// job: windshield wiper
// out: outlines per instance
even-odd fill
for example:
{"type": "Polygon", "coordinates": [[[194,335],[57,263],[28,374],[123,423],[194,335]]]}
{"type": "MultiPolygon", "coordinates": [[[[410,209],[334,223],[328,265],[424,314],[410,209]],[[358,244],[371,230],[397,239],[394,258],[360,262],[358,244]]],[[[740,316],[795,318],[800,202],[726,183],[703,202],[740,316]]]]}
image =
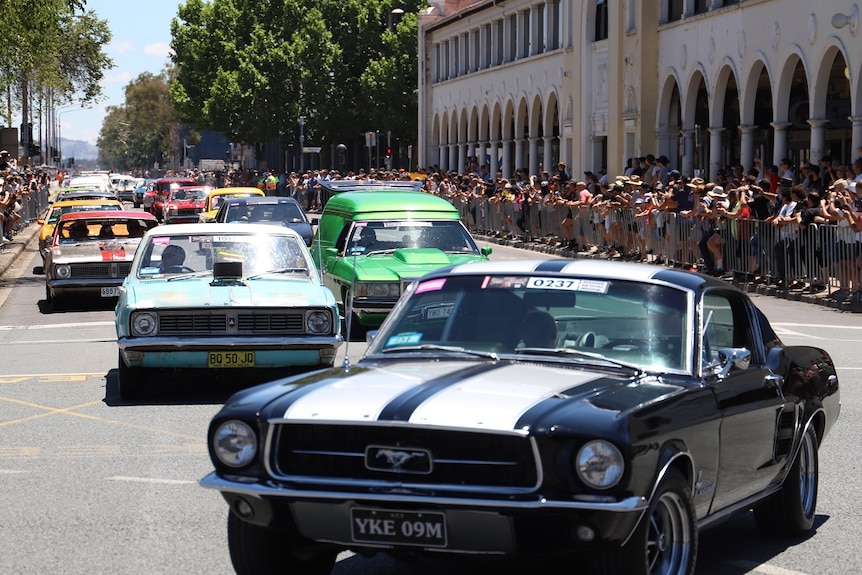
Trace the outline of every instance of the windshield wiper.
{"type": "Polygon", "coordinates": [[[202,277],[212,275],[212,270],[204,270],[202,271],[185,273],[168,277],[165,281],[171,281],[202,277]]]}
{"type": "Polygon", "coordinates": [[[385,354],[389,353],[402,352],[427,351],[443,351],[453,353],[460,353],[485,358],[499,360],[498,354],[494,352],[481,351],[469,349],[458,346],[449,346],[433,344],[422,344],[418,345],[396,347],[380,350],[379,353],[385,354]]]}
{"type": "Polygon", "coordinates": [[[300,267],[295,267],[291,268],[287,267],[285,268],[281,268],[269,270],[264,271],[247,277],[246,280],[256,279],[266,275],[277,274],[284,274],[301,273],[307,275],[308,273],[308,268],[300,267]]]}
{"type": "Polygon", "coordinates": [[[557,357],[574,356],[581,358],[587,358],[612,365],[622,368],[633,369],[637,371],[641,371],[640,367],[634,364],[610,359],[599,353],[567,348],[522,347],[515,350],[516,354],[527,354],[551,356],[557,357]]]}

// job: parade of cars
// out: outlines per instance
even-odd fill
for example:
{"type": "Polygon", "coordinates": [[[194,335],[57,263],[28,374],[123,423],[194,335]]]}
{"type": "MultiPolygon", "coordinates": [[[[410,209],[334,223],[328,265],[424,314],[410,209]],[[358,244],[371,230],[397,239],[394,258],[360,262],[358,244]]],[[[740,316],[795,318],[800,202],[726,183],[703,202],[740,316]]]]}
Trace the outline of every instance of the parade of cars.
{"type": "Polygon", "coordinates": [[[238,370],[237,378],[251,377],[253,373],[286,374],[332,366],[342,340],[338,310],[332,293],[321,284],[319,274],[301,237],[290,228],[256,224],[193,224],[160,225],[145,236],[137,251],[116,306],[116,332],[119,349],[118,370],[118,391],[123,398],[136,398],[147,391],[147,374],[160,369],[176,370],[193,369],[238,370]]]}
{"type": "MultiPolygon", "coordinates": [[[[236,573],[329,573],[340,551],[397,556],[565,557],[570,565],[594,566],[599,573],[626,575],[693,575],[700,531],[749,510],[763,533],[795,538],[814,528],[820,471],[819,450],[839,415],[839,383],[830,354],[818,347],[785,345],[746,293],[723,281],[683,270],[579,258],[575,260],[473,262],[433,272],[410,284],[357,363],[281,379],[235,393],[212,419],[207,439],[213,470],[200,484],[221,493],[228,506],[228,546],[236,573]]],[[[140,329],[152,330],[156,320],[147,317],[140,329]]]]}

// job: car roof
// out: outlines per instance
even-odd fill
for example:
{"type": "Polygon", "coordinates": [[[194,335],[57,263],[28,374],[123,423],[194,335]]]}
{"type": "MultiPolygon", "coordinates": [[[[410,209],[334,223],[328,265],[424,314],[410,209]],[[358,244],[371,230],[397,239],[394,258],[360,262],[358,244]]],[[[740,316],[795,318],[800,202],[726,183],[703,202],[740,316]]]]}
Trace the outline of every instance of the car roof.
{"type": "Polygon", "coordinates": [[[436,215],[450,219],[459,217],[458,210],[448,201],[440,197],[425,192],[399,191],[357,191],[339,193],[329,199],[324,208],[323,215],[330,213],[335,213],[354,220],[375,219],[403,219],[414,214],[427,218],[432,218],[436,215]]]}
{"type": "Polygon", "coordinates": [[[235,223],[217,223],[198,223],[176,224],[158,226],[148,231],[148,235],[166,236],[170,235],[185,236],[216,235],[243,235],[247,234],[288,235],[295,236],[304,246],[304,241],[299,233],[287,227],[251,223],[239,225],[235,223]]]}
{"type": "Polygon", "coordinates": [[[103,211],[93,211],[71,212],[64,214],[60,217],[60,222],[69,220],[84,219],[97,219],[101,218],[110,219],[140,219],[157,221],[156,217],[150,213],[137,210],[118,210],[110,211],[107,210],[103,211]]]}
{"type": "Polygon", "coordinates": [[[403,180],[389,181],[375,181],[343,180],[320,180],[321,186],[331,191],[339,193],[350,191],[420,191],[424,183],[420,181],[407,181],[403,180]]]}
{"type": "Polygon", "coordinates": [[[209,194],[211,196],[229,194],[247,193],[248,194],[263,196],[264,192],[258,188],[254,187],[229,187],[225,188],[217,188],[210,191],[209,194]]]}
{"type": "Polygon", "coordinates": [[[245,203],[251,203],[255,204],[260,203],[265,204],[270,203],[274,204],[276,203],[293,204],[300,205],[294,198],[274,196],[248,196],[246,197],[242,197],[230,198],[225,202],[230,204],[245,203]]]}
{"type": "Polygon", "coordinates": [[[124,205],[120,201],[110,197],[106,197],[102,199],[60,199],[52,204],[53,207],[83,206],[98,205],[124,205]]]}
{"type": "Polygon", "coordinates": [[[712,277],[678,269],[659,267],[630,262],[621,262],[593,259],[579,259],[573,260],[561,259],[559,260],[502,260],[480,261],[454,266],[429,273],[427,277],[442,275],[507,274],[527,275],[528,274],[565,276],[592,277],[606,279],[643,282],[668,283],[687,290],[699,290],[705,287],[720,287],[740,291],[727,283],[712,277]]]}

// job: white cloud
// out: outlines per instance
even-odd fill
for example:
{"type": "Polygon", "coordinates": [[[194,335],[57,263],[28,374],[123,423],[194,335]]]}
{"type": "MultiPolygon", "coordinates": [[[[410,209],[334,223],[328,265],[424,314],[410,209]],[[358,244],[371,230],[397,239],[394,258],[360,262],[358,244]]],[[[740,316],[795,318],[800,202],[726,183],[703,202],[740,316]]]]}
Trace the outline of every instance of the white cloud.
{"type": "Polygon", "coordinates": [[[114,52],[118,54],[123,54],[132,51],[134,48],[133,44],[127,41],[114,41],[109,45],[109,49],[114,52]]]}
{"type": "Polygon", "coordinates": [[[122,84],[124,85],[130,82],[133,77],[132,73],[127,70],[119,70],[111,73],[107,73],[104,78],[104,83],[109,84],[122,84]]]}
{"type": "Polygon", "coordinates": [[[166,58],[169,57],[172,51],[169,42],[158,42],[156,43],[149,44],[144,47],[144,53],[150,56],[154,56],[162,58],[166,58]]]}

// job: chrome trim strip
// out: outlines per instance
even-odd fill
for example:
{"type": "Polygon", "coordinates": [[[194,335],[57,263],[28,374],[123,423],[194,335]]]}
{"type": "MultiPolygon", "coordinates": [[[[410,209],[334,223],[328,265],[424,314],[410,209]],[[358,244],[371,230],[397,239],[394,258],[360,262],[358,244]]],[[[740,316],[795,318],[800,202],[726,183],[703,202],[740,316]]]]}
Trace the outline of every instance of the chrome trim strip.
{"type": "Polygon", "coordinates": [[[123,337],[118,340],[119,349],[126,351],[159,351],[163,350],[186,351],[202,351],[218,349],[233,349],[238,348],[245,349],[253,347],[258,349],[263,348],[290,351],[306,349],[334,349],[342,344],[344,338],[340,335],[334,336],[298,336],[294,337],[276,336],[259,336],[245,337],[233,335],[228,337],[218,336],[207,338],[202,337],[195,339],[188,337],[123,337]]]}
{"type": "Polygon", "coordinates": [[[529,435],[527,430],[515,430],[504,432],[497,430],[475,430],[456,427],[444,427],[429,425],[417,425],[404,422],[386,421],[353,422],[339,421],[292,420],[278,419],[269,419],[262,457],[262,461],[267,475],[278,480],[301,484],[341,486],[357,486],[370,489],[403,489],[405,484],[392,482],[344,480],[339,479],[286,475],[282,475],[272,468],[272,447],[275,431],[279,424],[291,425],[295,424],[316,425],[344,425],[376,427],[392,427],[441,431],[452,431],[468,433],[484,433],[495,435],[516,436],[526,438],[530,443],[536,476],[536,483],[532,486],[517,488],[492,485],[466,487],[462,485],[418,484],[407,484],[406,489],[464,492],[498,493],[502,495],[527,494],[537,491],[544,482],[543,468],[536,438],[529,435]]]}
{"type": "Polygon", "coordinates": [[[354,492],[334,491],[318,491],[300,490],[263,484],[229,480],[213,472],[199,481],[199,486],[224,492],[250,496],[262,499],[268,497],[277,497],[298,500],[330,500],[342,502],[346,500],[362,503],[373,504],[381,502],[425,505],[434,506],[493,508],[497,510],[509,510],[560,509],[600,512],[641,513],[647,508],[647,502],[641,497],[631,497],[618,501],[607,503],[549,500],[541,496],[533,500],[525,501],[515,501],[508,499],[485,499],[445,497],[392,492],[363,494],[354,492]]]}

